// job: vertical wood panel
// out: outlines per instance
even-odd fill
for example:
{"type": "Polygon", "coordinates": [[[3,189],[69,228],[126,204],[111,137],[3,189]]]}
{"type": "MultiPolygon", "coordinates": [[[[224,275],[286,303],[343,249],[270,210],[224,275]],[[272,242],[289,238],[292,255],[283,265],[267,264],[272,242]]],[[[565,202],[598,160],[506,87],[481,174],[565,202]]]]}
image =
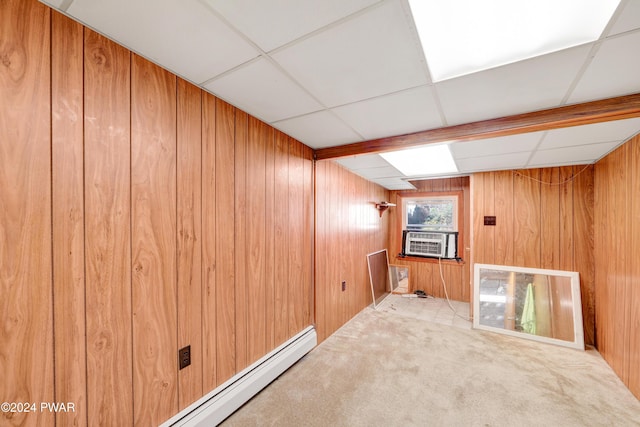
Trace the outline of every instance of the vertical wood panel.
{"type": "Polygon", "coordinates": [[[289,238],[289,174],[288,161],[289,149],[288,136],[278,131],[275,138],[275,198],[277,202],[274,207],[275,223],[275,257],[274,274],[276,279],[274,299],[276,308],[274,315],[274,326],[275,344],[278,345],[288,340],[288,286],[289,238]]]}
{"type": "Polygon", "coordinates": [[[484,252],[484,245],[481,243],[484,236],[484,224],[483,219],[485,210],[484,209],[484,179],[487,174],[479,173],[471,175],[470,183],[472,195],[471,197],[472,209],[473,235],[472,239],[472,263],[486,263],[484,252]]]}
{"type": "MultiPolygon", "coordinates": [[[[594,169],[592,165],[585,169],[583,166],[575,166],[573,170],[574,180],[572,184],[573,208],[572,233],[562,233],[563,238],[567,241],[573,240],[573,254],[574,260],[573,267],[567,269],[579,272],[581,285],[581,298],[583,310],[583,317],[585,342],[592,345],[596,343],[595,328],[596,307],[595,292],[594,210],[594,169]]],[[[565,251],[566,245],[561,246],[561,260],[565,251]]],[[[572,214],[566,208],[567,216],[572,214]]],[[[568,262],[562,265],[569,265],[568,262]]]]}
{"type": "Polygon", "coordinates": [[[76,412],[56,413],[56,424],[61,425],[87,425],[85,319],[84,229],[83,169],[84,165],[83,124],[83,26],[54,11],[52,15],[51,67],[52,85],[51,91],[52,113],[52,172],[53,258],[54,288],[55,304],[54,308],[55,364],[55,401],[75,402],[76,412]]]}
{"type": "Polygon", "coordinates": [[[202,239],[202,282],[203,288],[202,311],[203,363],[203,388],[205,393],[214,389],[217,385],[217,360],[216,291],[216,191],[217,187],[216,182],[216,98],[208,93],[203,93],[202,112],[202,239]]]}
{"type": "Polygon", "coordinates": [[[494,173],[495,181],[495,206],[496,222],[495,231],[496,235],[495,242],[495,263],[501,265],[513,265],[513,241],[514,231],[513,227],[514,215],[513,183],[514,179],[512,171],[501,171],[494,173]]]}
{"type": "Polygon", "coordinates": [[[540,256],[542,268],[553,269],[559,269],[560,237],[560,205],[559,168],[545,168],[540,171],[540,198],[541,240],[540,244],[541,252],[540,256]]]}
{"type": "Polygon", "coordinates": [[[190,366],[179,371],[179,409],[181,410],[203,396],[202,379],[202,291],[201,270],[202,248],[201,217],[201,159],[202,95],[200,89],[178,78],[177,96],[177,252],[178,349],[190,345],[192,358],[190,366]]]}
{"type": "Polygon", "coordinates": [[[640,286],[637,282],[640,278],[640,137],[635,137],[629,144],[629,154],[631,158],[631,177],[630,186],[631,202],[630,219],[631,225],[630,229],[629,256],[629,298],[626,303],[630,308],[629,322],[626,326],[630,332],[629,337],[628,358],[629,372],[627,385],[633,394],[640,399],[640,286]]]}
{"type": "MultiPolygon", "coordinates": [[[[484,199],[483,216],[489,215],[490,216],[495,216],[495,185],[494,174],[490,173],[484,173],[484,186],[483,195],[484,199]]],[[[484,245],[483,253],[484,259],[486,263],[493,264],[495,263],[495,227],[491,226],[483,226],[483,238],[478,243],[484,245]]]]}
{"type": "Polygon", "coordinates": [[[290,138],[289,143],[289,233],[290,252],[288,281],[289,285],[287,312],[289,316],[288,327],[290,337],[304,329],[303,312],[304,297],[303,268],[303,256],[304,250],[303,246],[304,211],[302,205],[304,201],[304,192],[303,182],[304,176],[302,156],[302,147],[300,143],[290,138]]]}
{"type": "Polygon", "coordinates": [[[264,124],[251,116],[249,120],[248,158],[247,187],[247,252],[248,314],[247,339],[248,345],[248,362],[252,363],[264,355],[267,351],[266,340],[266,310],[265,301],[266,297],[265,280],[265,215],[264,211],[266,203],[265,198],[265,159],[264,124]]]}
{"type": "Polygon", "coordinates": [[[246,260],[248,256],[246,226],[247,228],[247,156],[248,120],[248,114],[236,109],[235,132],[235,179],[234,183],[235,193],[235,238],[234,247],[235,257],[237,261],[235,265],[236,291],[235,301],[236,325],[236,341],[235,345],[236,361],[236,367],[239,372],[248,365],[247,352],[247,317],[248,313],[247,300],[248,296],[246,266],[246,260]]]}
{"type": "Polygon", "coordinates": [[[314,193],[313,150],[307,146],[303,146],[303,156],[304,160],[303,169],[303,189],[304,193],[303,208],[304,223],[303,240],[303,281],[302,285],[303,295],[303,326],[309,325],[314,323],[313,268],[314,239],[313,235],[314,225],[314,193]]]}
{"type": "Polygon", "coordinates": [[[217,368],[216,381],[218,385],[230,378],[236,373],[236,364],[235,341],[236,337],[235,300],[235,254],[233,249],[235,237],[234,228],[235,173],[234,166],[235,151],[234,142],[235,120],[235,108],[217,98],[216,103],[216,124],[215,128],[216,136],[215,146],[216,176],[215,206],[216,212],[216,266],[215,270],[216,278],[216,342],[217,368]]]}
{"type": "MultiPolygon", "coordinates": [[[[38,3],[15,0],[0,1],[0,85],[2,92],[0,99],[0,191],[2,206],[0,210],[0,296],[0,311],[4,319],[0,329],[0,402],[37,402],[54,400],[53,356],[51,204],[50,77],[50,20],[49,9],[38,3]]],[[[47,413],[36,414],[1,412],[0,425],[41,425],[54,423],[54,414],[47,413]]]]}
{"type": "Polygon", "coordinates": [[[526,267],[535,267],[539,265],[540,261],[540,184],[536,181],[540,179],[538,169],[520,170],[514,178],[514,259],[516,265],[526,267]]]}
{"type": "Polygon", "coordinates": [[[264,210],[265,222],[265,303],[266,328],[265,332],[268,352],[275,347],[275,311],[277,311],[275,304],[275,279],[274,275],[275,271],[275,244],[274,240],[275,232],[275,223],[274,214],[276,201],[274,197],[275,193],[275,163],[275,139],[273,128],[265,126],[265,134],[264,138],[265,148],[265,206],[264,210]]]}
{"type": "Polygon", "coordinates": [[[141,425],[154,425],[163,422],[178,411],[176,358],[174,352],[177,348],[176,263],[176,77],[135,54],[132,63],[131,125],[132,265],[132,288],[134,363],[134,411],[135,423],[141,425]]]}
{"type": "MultiPolygon", "coordinates": [[[[580,181],[573,179],[574,175],[574,166],[559,167],[559,195],[560,199],[559,204],[559,248],[558,261],[560,270],[576,271],[574,260],[575,251],[574,248],[574,203],[578,204],[580,200],[585,201],[582,193],[578,193],[577,200],[574,201],[574,182],[576,186],[580,181]]],[[[588,230],[591,231],[587,237],[592,235],[592,226],[585,230],[578,230],[582,233],[588,230]]],[[[576,167],[578,173],[585,167],[576,167]]],[[[590,198],[590,206],[593,207],[593,197],[590,198]]],[[[588,247],[592,248],[592,244],[588,247]]],[[[593,177],[591,177],[591,184],[593,177]]],[[[593,219],[591,214],[591,221],[593,219]]]]}
{"type": "Polygon", "coordinates": [[[130,57],[129,51],[85,28],[84,106],[85,152],[85,240],[87,335],[87,397],[88,425],[133,425],[131,300],[130,161],[130,57]]]}

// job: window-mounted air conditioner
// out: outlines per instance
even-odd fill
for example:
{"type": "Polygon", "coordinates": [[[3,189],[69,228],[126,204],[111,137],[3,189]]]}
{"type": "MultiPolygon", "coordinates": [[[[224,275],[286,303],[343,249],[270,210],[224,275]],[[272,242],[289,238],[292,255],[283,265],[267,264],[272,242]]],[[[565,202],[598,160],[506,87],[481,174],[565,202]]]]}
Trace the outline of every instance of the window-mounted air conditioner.
{"type": "Polygon", "coordinates": [[[403,235],[402,256],[414,256],[431,257],[447,259],[454,259],[458,258],[457,251],[458,232],[420,231],[404,230],[403,235]]]}

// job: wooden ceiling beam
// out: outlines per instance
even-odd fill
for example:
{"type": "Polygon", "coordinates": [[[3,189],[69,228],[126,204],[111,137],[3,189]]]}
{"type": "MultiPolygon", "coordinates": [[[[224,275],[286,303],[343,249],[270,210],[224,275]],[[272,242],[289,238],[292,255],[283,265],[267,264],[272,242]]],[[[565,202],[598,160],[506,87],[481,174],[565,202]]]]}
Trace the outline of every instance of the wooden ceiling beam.
{"type": "Polygon", "coordinates": [[[640,117],[640,93],[543,110],[488,120],[428,130],[397,136],[383,138],[349,144],[341,146],[322,148],[314,151],[314,155],[317,160],[331,159],[354,155],[391,151],[433,143],[469,141],[575,126],[585,125],[609,121],[640,117]]]}

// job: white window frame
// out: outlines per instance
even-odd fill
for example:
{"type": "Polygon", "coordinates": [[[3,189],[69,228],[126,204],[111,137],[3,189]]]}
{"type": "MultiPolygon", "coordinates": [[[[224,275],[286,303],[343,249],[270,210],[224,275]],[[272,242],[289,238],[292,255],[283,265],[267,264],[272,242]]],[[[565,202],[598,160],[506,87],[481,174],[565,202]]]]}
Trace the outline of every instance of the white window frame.
{"type": "Polygon", "coordinates": [[[407,216],[408,215],[407,204],[430,200],[445,200],[453,202],[453,226],[450,228],[435,227],[427,228],[424,230],[437,231],[450,231],[457,232],[459,223],[458,221],[459,209],[458,203],[459,199],[459,195],[440,195],[436,196],[403,197],[402,202],[402,229],[404,230],[408,229],[407,216]]]}

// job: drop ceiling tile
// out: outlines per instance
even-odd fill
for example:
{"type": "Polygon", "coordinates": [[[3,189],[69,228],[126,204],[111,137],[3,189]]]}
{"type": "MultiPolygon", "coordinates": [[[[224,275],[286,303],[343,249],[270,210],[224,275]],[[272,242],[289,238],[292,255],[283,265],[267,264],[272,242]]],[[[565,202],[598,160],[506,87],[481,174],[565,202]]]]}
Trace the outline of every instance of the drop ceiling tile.
{"type": "Polygon", "coordinates": [[[332,114],[327,111],[321,111],[303,116],[272,123],[274,127],[295,138],[314,149],[325,147],[340,145],[348,143],[361,141],[364,139],[356,133],[332,114]]]}
{"type": "Polygon", "coordinates": [[[443,126],[434,95],[432,87],[423,86],[416,88],[334,108],[332,111],[367,139],[373,139],[410,133],[443,126]]]}
{"type": "Polygon", "coordinates": [[[75,0],[67,10],[70,15],[127,47],[190,81],[199,84],[221,73],[258,56],[259,52],[224,23],[204,5],[196,1],[180,2],[169,0],[113,0],[109,1],[75,0]]]}
{"type": "Polygon", "coordinates": [[[530,133],[480,140],[465,142],[459,142],[450,144],[451,152],[455,159],[460,159],[493,155],[531,151],[535,149],[545,132],[530,133]]]}
{"type": "Polygon", "coordinates": [[[621,143],[620,142],[611,142],[576,146],[545,150],[540,150],[534,153],[527,167],[533,167],[550,166],[568,164],[578,164],[591,163],[599,159],[608,153],[621,143]]]}
{"type": "Polygon", "coordinates": [[[399,178],[392,179],[386,178],[381,179],[376,179],[370,180],[373,182],[389,190],[414,190],[417,188],[409,182],[399,178]]]}
{"type": "Polygon", "coordinates": [[[426,70],[416,33],[411,31],[407,16],[400,1],[384,2],[384,3],[335,26],[313,35],[274,53],[272,57],[290,74],[305,87],[327,107],[332,107],[403,90],[428,83],[426,70]]]}
{"type": "Polygon", "coordinates": [[[322,109],[321,105],[265,58],[261,58],[224,75],[204,86],[213,93],[222,98],[227,100],[243,110],[267,122],[271,122],[305,114],[322,109]]]}
{"type": "Polygon", "coordinates": [[[598,50],[569,99],[569,103],[577,103],[640,92],[640,79],[637,74],[640,67],[640,31],[605,40],[598,50]]]}
{"type": "Polygon", "coordinates": [[[437,83],[436,88],[448,124],[452,125],[513,115],[558,106],[570,88],[571,84],[587,57],[592,45],[587,44],[477,73],[437,83]]]}
{"type": "Polygon", "coordinates": [[[582,126],[570,127],[548,131],[538,148],[539,150],[572,146],[615,141],[624,142],[640,131],[640,118],[631,119],[605,122],[601,123],[582,126]]]}
{"type": "Polygon", "coordinates": [[[350,156],[337,159],[336,158],[336,162],[349,169],[354,170],[370,168],[391,166],[391,165],[378,154],[366,154],[364,155],[350,156]]]}
{"type": "Polygon", "coordinates": [[[609,36],[629,31],[640,28],[640,2],[636,0],[628,0],[622,12],[611,29],[608,34],[609,36]]]}
{"type": "Polygon", "coordinates": [[[59,10],[60,10],[61,7],[64,1],[65,0],[39,0],[42,2],[59,10]]]}
{"type": "Polygon", "coordinates": [[[368,179],[392,178],[399,177],[404,177],[404,175],[395,168],[391,166],[387,166],[385,167],[375,167],[362,169],[358,169],[357,172],[360,175],[368,179]]]}
{"type": "Polygon", "coordinates": [[[498,155],[480,157],[468,158],[456,160],[456,163],[460,172],[465,173],[484,171],[518,169],[523,168],[526,164],[530,154],[529,152],[522,152],[520,153],[513,153],[498,155]]]}
{"type": "Polygon", "coordinates": [[[276,48],[380,1],[381,0],[324,0],[320,2],[313,0],[271,0],[267,1],[243,0],[203,0],[224,17],[229,23],[242,32],[264,51],[268,52],[276,48]]]}

